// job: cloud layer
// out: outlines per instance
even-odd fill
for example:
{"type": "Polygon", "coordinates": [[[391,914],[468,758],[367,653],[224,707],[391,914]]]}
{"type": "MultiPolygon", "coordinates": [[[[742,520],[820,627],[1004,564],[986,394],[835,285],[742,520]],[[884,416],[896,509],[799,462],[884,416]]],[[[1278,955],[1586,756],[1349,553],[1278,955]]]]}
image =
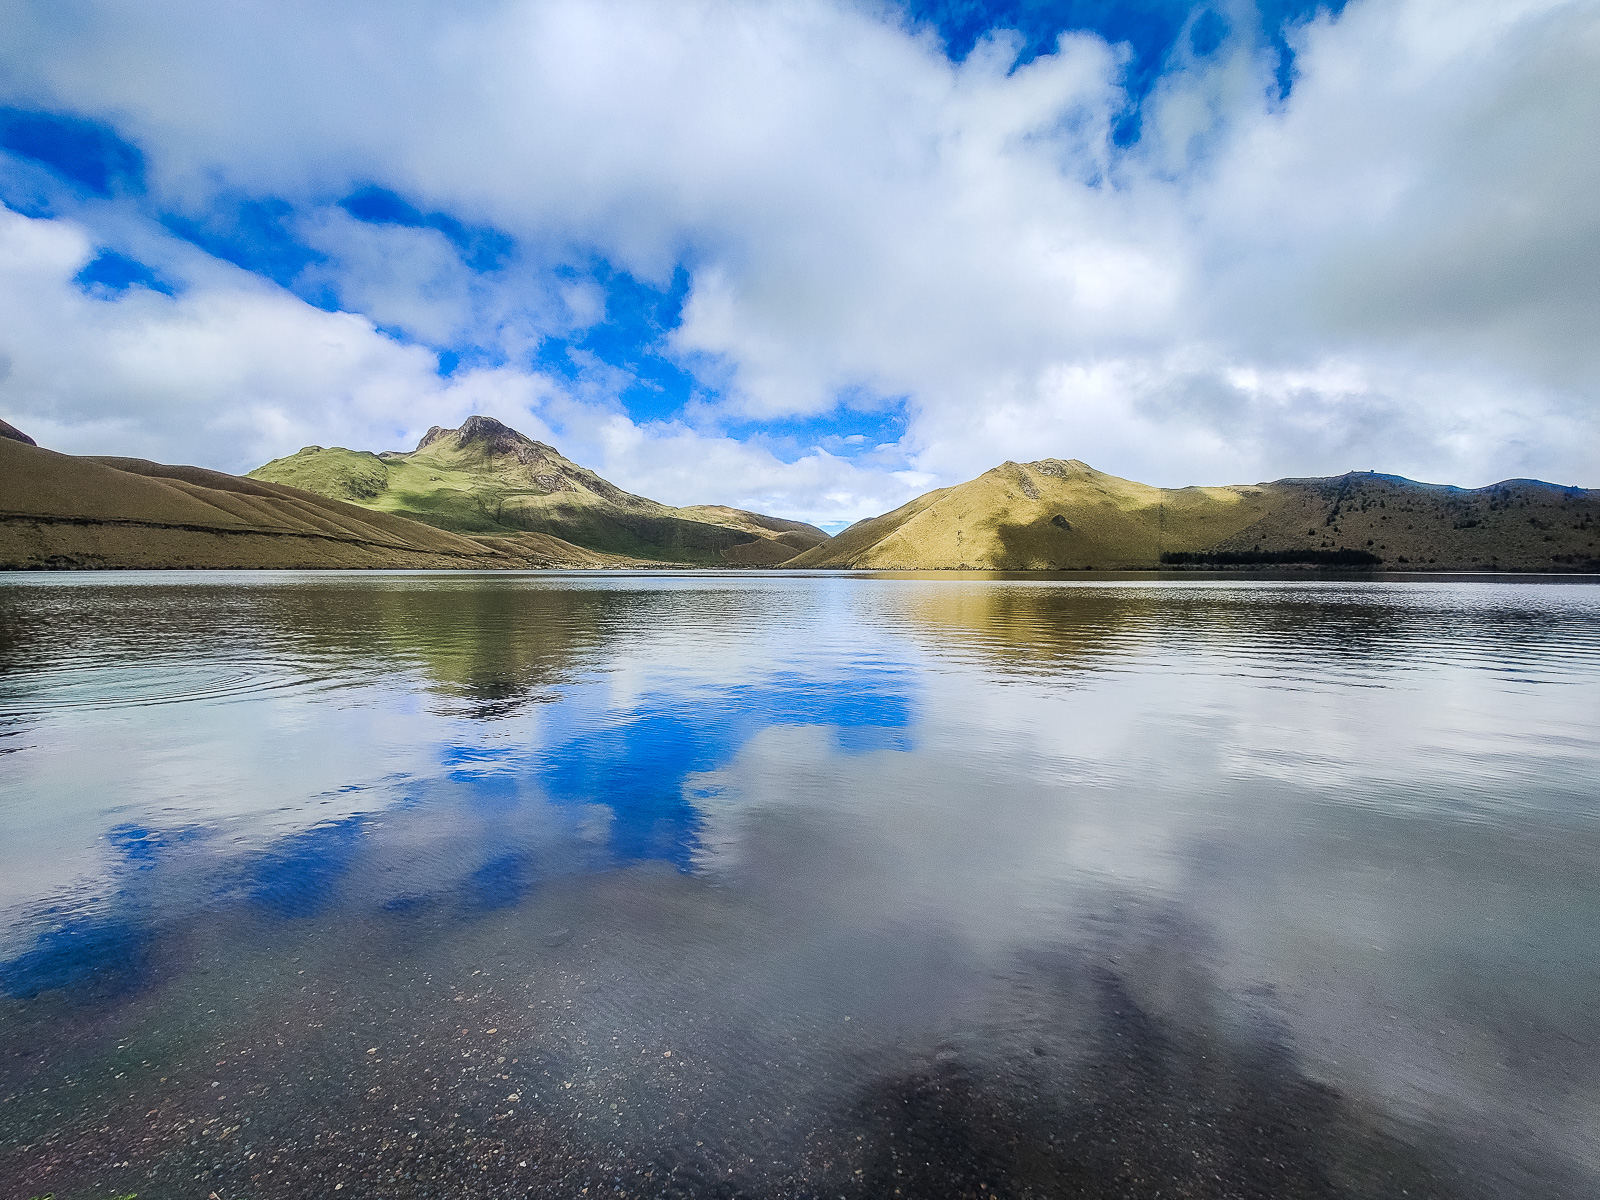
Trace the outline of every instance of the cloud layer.
{"type": "Polygon", "coordinates": [[[936,35],[889,8],[841,3],[516,3],[343,5],[13,4],[0,43],[9,106],[96,121],[138,149],[144,167],[100,188],[70,187],[26,152],[7,156],[0,257],[0,411],[60,449],[139,452],[239,469],[309,441],[386,447],[476,408],[521,423],[630,487],[672,502],[722,501],[833,521],[855,519],[1011,458],[1074,457],[1153,483],[1223,482],[1373,468],[1472,485],[1523,473],[1600,486],[1600,56],[1600,11],[1592,3],[1358,2],[1282,31],[1294,53],[1293,88],[1280,96],[1277,59],[1242,12],[1218,5],[1228,36],[1180,38],[1142,104],[1137,142],[1114,136],[1130,110],[1127,49],[1080,31],[1024,64],[1020,35],[995,30],[953,62],[936,35]],[[73,280],[102,246],[130,255],[177,287],[87,290],[73,280]],[[630,320],[611,281],[621,272],[663,296],[685,280],[665,328],[630,320]],[[683,374],[687,393],[648,410],[649,358],[683,374]],[[607,358],[574,348],[625,327],[630,344],[607,358]],[[904,431],[882,446],[858,433],[888,413],[904,431]],[[397,198],[394,213],[349,201],[363,190],[397,198]]]}

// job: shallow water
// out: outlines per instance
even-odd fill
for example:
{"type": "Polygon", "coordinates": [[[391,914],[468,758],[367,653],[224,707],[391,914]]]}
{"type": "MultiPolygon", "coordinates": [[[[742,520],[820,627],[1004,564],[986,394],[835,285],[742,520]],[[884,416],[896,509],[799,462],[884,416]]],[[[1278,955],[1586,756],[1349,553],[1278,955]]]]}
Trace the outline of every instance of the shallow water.
{"type": "Polygon", "coordinates": [[[1600,586],[1574,582],[725,574],[183,574],[11,576],[0,585],[0,1198],[563,1195],[1582,1196],[1600,1194],[1600,586]]]}

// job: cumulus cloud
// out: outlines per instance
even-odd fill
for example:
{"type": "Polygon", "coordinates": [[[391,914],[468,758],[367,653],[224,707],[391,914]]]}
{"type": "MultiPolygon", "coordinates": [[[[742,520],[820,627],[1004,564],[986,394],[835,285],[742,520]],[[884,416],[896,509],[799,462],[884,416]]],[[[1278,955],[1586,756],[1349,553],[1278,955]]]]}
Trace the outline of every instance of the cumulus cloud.
{"type": "Polygon", "coordinates": [[[457,423],[471,412],[498,413],[534,437],[557,443],[584,461],[596,463],[635,489],[673,504],[728,502],[783,512],[804,511],[835,524],[873,514],[917,481],[887,480],[820,451],[786,463],[762,448],[676,426],[641,427],[617,411],[585,402],[548,376],[509,368],[475,370],[440,379],[433,352],[393,341],[362,316],[320,310],[246,272],[214,270],[206,281],[173,297],[137,285],[111,296],[75,286],[74,277],[97,252],[87,233],[73,222],[30,218],[0,209],[0,397],[39,440],[62,451],[189,459],[240,471],[310,442],[380,449],[409,448],[431,423],[457,423]]]}
{"type": "Polygon", "coordinates": [[[434,381],[434,355],[378,335],[369,320],[351,313],[323,313],[244,272],[169,296],[136,285],[106,298],[75,286],[74,276],[96,253],[86,231],[72,222],[31,218],[0,211],[0,342],[12,368],[0,386],[9,410],[34,427],[41,440],[67,451],[141,454],[180,448],[191,456],[236,469],[308,432],[397,433],[412,426],[444,389],[434,381]]]}
{"type": "Polygon", "coordinates": [[[150,446],[209,447],[219,464],[313,440],[385,441],[388,431],[450,418],[491,382],[624,485],[674,501],[721,500],[835,520],[872,511],[1010,459],[1075,456],[1117,473],[1173,485],[1376,468],[1475,485],[1518,473],[1600,485],[1600,90],[1600,11],[1581,0],[1359,0],[1289,31],[1296,76],[1286,99],[1246,20],[1211,54],[1180,46],[1147,100],[1138,143],[1119,148],[1111,134],[1127,106],[1121,49],[1085,33],[1020,66],[1017,38],[994,33],[958,64],[892,9],[828,0],[763,5],[495,0],[369,4],[11,3],[4,55],[11,103],[80,113],[112,124],[146,153],[146,206],[198,215],[237,195],[284,198],[322,258],[307,269],[352,313],[320,313],[246,280],[101,305],[59,289],[51,335],[71,349],[22,352],[0,395],[14,410],[45,395],[64,439],[108,421],[150,446]],[[682,265],[691,280],[680,323],[655,346],[695,371],[707,393],[668,421],[630,421],[602,370],[561,384],[538,372],[530,355],[543,338],[606,319],[592,289],[559,268],[588,254],[662,287],[682,265]],[[859,405],[903,405],[907,432],[895,447],[847,460],[817,450],[789,463],[720,430],[831,411],[843,395],[859,405]],[[360,225],[335,206],[349,191],[372,184],[516,239],[513,264],[475,271],[437,230],[360,225]],[[430,353],[376,333],[375,325],[435,346],[454,338],[492,347],[508,364],[472,383],[437,378],[430,353]],[[205,410],[206,441],[169,414],[205,410]]]}
{"type": "Polygon", "coordinates": [[[1285,109],[1245,111],[1212,162],[1204,165],[1201,203],[1211,258],[1205,275],[1218,284],[1208,326],[1259,353],[1305,353],[1341,344],[1409,353],[1436,361],[1518,368],[1540,384],[1591,389],[1600,377],[1600,353],[1580,331],[1600,322],[1600,291],[1594,283],[1600,262],[1600,134],[1600,91],[1592,85],[1600,59],[1600,9],[1580,3],[1449,4],[1412,0],[1402,5],[1351,5],[1337,22],[1324,17],[1299,33],[1299,80],[1285,109]]]}
{"type": "Polygon", "coordinates": [[[891,510],[936,484],[935,476],[900,468],[879,458],[853,459],[836,456],[819,447],[795,459],[785,461],[763,446],[723,436],[709,436],[680,424],[641,426],[622,416],[614,415],[584,430],[575,421],[566,427],[578,443],[595,447],[595,458],[616,478],[626,478],[639,492],[672,504],[726,503],[769,514],[806,514],[806,518],[833,527],[891,510]]]}

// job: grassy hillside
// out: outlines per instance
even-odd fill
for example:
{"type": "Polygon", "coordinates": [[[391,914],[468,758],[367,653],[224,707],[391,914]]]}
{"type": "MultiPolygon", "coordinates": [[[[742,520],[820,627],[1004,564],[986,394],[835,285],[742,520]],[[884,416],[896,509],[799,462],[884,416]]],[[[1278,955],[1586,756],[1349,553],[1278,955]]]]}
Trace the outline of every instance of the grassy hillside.
{"type": "Polygon", "coordinates": [[[252,471],[249,477],[281,483],[459,533],[495,537],[534,533],[556,537],[599,553],[701,565],[769,565],[826,540],[826,533],[809,525],[718,506],[674,508],[626,492],[542,444],[488,417],[474,416],[459,429],[432,428],[414,451],[375,453],[311,446],[252,471]]]}
{"type": "Polygon", "coordinates": [[[1600,570],[1600,493],[1519,479],[1474,490],[1416,483],[1393,476],[1355,474],[1325,479],[1286,479],[1264,484],[1161,489],[1103,474],[1076,460],[1046,460],[1026,464],[1006,463],[965,484],[929,493],[890,513],[864,521],[790,561],[789,566],[888,569],[1146,569],[1160,566],[1311,565],[1443,569],[1600,570]]]}
{"type": "Polygon", "coordinates": [[[1512,479],[1474,490],[1418,483],[1395,476],[1356,473],[1325,479],[1285,479],[1268,485],[1274,500],[1263,518],[1209,549],[1221,555],[1252,554],[1264,548],[1347,549],[1377,554],[1388,567],[1438,569],[1490,569],[1556,571],[1600,571],[1600,491],[1554,485],[1536,480],[1512,479]]]}
{"type": "Polygon", "coordinates": [[[249,480],[192,467],[173,467],[135,459],[72,457],[9,438],[0,438],[0,568],[333,568],[356,567],[445,568],[507,568],[621,565],[618,561],[537,534],[481,541],[277,484],[249,480]]]}

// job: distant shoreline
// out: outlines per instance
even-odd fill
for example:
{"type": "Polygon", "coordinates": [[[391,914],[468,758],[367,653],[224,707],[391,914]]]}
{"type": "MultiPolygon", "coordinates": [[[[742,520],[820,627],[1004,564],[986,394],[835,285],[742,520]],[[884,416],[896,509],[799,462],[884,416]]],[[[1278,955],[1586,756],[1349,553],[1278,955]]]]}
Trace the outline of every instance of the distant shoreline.
{"type": "Polygon", "coordinates": [[[314,572],[321,574],[404,574],[559,575],[650,574],[832,576],[945,576],[953,579],[992,576],[1021,579],[1079,578],[1098,576],[1132,576],[1146,578],[1183,575],[1235,577],[1266,576],[1290,578],[1329,577],[1354,580],[1385,577],[1455,577],[1585,579],[1600,580],[1600,571],[1500,568],[1408,567],[1326,567],[1314,565],[1251,565],[1020,569],[961,566],[938,568],[918,567],[754,566],[651,563],[592,566],[376,566],[304,565],[300,566],[122,565],[62,563],[24,566],[0,564],[0,576],[73,574],[186,573],[288,574],[314,572]]]}

